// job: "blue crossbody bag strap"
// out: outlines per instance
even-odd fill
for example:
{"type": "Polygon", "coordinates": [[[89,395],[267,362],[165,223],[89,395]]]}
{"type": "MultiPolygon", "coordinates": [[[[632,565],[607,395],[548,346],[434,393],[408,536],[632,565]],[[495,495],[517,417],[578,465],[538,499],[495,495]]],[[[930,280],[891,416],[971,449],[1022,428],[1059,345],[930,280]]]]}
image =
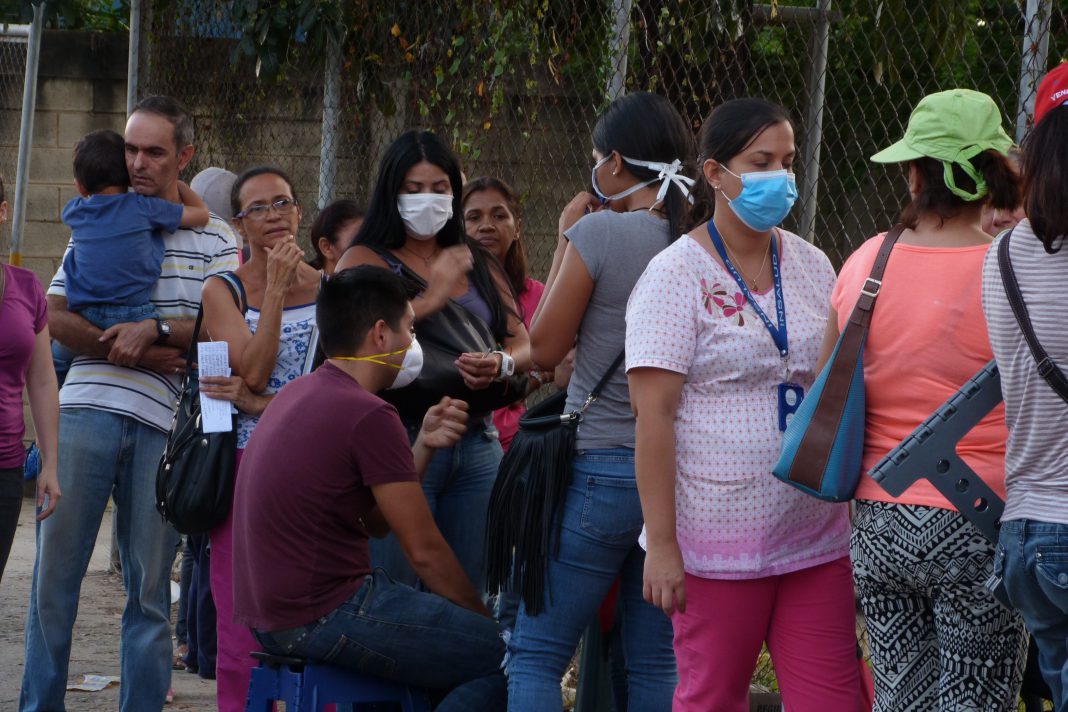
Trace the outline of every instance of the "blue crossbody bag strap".
{"type": "Polygon", "coordinates": [[[811,417],[788,470],[786,479],[797,486],[815,493],[822,492],[823,480],[836,445],[848,402],[856,402],[849,395],[854,386],[856,371],[863,368],[861,357],[876,300],[881,289],[883,273],[894,245],[906,227],[898,223],[886,234],[869,275],[829,363],[825,368],[826,372],[820,393],[810,393],[809,397],[818,399],[811,417]]]}

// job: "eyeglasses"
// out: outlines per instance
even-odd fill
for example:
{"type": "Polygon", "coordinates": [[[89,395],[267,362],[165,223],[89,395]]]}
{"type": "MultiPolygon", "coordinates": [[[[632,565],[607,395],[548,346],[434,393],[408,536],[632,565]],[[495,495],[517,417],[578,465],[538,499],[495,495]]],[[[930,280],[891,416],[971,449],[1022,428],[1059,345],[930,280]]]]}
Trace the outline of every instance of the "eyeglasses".
{"type": "Polygon", "coordinates": [[[273,208],[279,216],[284,216],[289,215],[294,211],[298,204],[296,199],[288,198],[284,198],[268,205],[254,205],[236,214],[233,218],[240,219],[247,218],[255,222],[260,222],[266,219],[269,211],[273,208]]]}

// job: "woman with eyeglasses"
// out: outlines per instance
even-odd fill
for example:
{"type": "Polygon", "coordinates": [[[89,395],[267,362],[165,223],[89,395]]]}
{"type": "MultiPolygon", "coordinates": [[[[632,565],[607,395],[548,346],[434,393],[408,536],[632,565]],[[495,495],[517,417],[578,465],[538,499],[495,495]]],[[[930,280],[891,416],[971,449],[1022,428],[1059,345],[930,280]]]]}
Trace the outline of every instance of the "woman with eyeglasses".
{"type": "MultiPolygon", "coordinates": [[[[207,280],[203,289],[203,326],[211,340],[228,344],[231,377],[201,377],[200,387],[203,394],[232,402],[238,411],[237,424],[238,466],[242,451],[267,404],[284,385],[303,374],[312,335],[320,273],[303,261],[304,255],[295,238],[302,213],[289,177],[277,167],[263,166],[246,170],[232,187],[233,224],[251,250],[248,260],[234,273],[207,280]]],[[[259,648],[248,629],[233,623],[232,550],[232,523],[229,517],[211,533],[211,587],[217,611],[218,652],[216,669],[219,712],[240,712],[244,709],[253,661],[249,653],[259,648]]]]}
{"type": "MultiPolygon", "coordinates": [[[[413,440],[428,407],[446,396],[463,400],[471,405],[466,435],[454,447],[437,450],[423,479],[423,488],[438,526],[477,590],[485,591],[485,527],[488,504],[502,454],[491,412],[525,396],[525,372],[530,369],[529,339],[507,276],[488,251],[465,234],[462,201],[462,181],[459,160],[442,139],[432,132],[412,130],[396,139],[384,154],[367,215],[353,242],[337,263],[337,271],[365,263],[388,268],[405,277],[417,294],[412,303],[416,318],[415,327],[423,353],[423,367],[416,381],[382,395],[397,408],[413,440]],[[473,343],[482,344],[477,352],[470,348],[473,343]]],[[[394,537],[372,542],[372,560],[399,581],[413,585],[415,577],[394,537]]]]}

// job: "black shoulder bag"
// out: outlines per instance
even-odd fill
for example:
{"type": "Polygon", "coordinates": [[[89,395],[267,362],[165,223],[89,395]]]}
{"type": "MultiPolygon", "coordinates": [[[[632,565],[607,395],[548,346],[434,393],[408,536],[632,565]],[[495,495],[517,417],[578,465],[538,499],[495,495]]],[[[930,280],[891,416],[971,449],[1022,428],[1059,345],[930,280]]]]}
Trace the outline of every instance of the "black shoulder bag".
{"type": "Polygon", "coordinates": [[[487,517],[487,584],[490,591],[500,590],[521,593],[528,613],[535,616],[543,609],[547,558],[558,551],[562,508],[572,477],[571,461],[573,456],[577,427],[587,409],[596,401],[606,384],[622,363],[625,355],[621,351],[577,411],[565,412],[567,394],[565,390],[554,394],[530,409],[520,418],[518,431],[501,463],[490,500],[487,517]]]}
{"type": "MultiPolygon", "coordinates": [[[[182,534],[198,534],[207,532],[225,520],[231,508],[234,483],[237,435],[235,421],[231,431],[205,434],[202,430],[198,372],[194,367],[195,351],[202,323],[203,309],[200,305],[186,356],[187,365],[180,396],[168,440],[157,471],[156,482],[156,506],[161,515],[182,534]]],[[[247,306],[242,285],[233,273],[217,274],[226,285],[240,311],[245,314],[247,306]]]]}
{"type": "Polygon", "coordinates": [[[1056,393],[1068,404],[1068,379],[1038,341],[1029,317],[1027,308],[1010,260],[1009,247],[1012,231],[1010,230],[1001,240],[998,250],[998,261],[1003,284],[1009,304],[1036,363],[1039,374],[1056,393]]]}

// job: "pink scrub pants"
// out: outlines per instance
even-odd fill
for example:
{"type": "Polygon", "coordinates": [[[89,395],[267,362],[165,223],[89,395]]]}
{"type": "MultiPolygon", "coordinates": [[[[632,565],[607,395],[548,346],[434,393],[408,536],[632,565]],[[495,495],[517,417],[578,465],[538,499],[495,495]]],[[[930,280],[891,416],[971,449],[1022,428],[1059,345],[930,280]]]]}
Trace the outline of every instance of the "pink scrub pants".
{"type": "Polygon", "coordinates": [[[767,643],[787,712],[859,712],[864,709],[862,680],[857,655],[856,620],[851,566],[848,556],[834,561],[786,574],[746,580],[705,579],[686,574],[686,612],[672,615],[679,680],[673,700],[673,712],[747,712],[750,681],[763,643],[767,643]]]}

